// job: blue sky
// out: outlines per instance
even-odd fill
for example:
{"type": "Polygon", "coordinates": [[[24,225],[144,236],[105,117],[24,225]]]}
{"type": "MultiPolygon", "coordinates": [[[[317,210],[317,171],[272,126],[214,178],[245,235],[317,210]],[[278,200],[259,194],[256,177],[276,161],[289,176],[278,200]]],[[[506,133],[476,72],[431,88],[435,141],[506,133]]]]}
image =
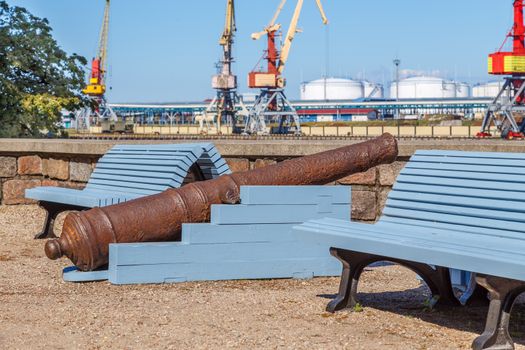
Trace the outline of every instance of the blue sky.
{"type": "MultiPolygon", "coordinates": [[[[486,72],[486,56],[500,46],[512,24],[512,0],[506,0],[367,0],[323,0],[325,10],[330,21],[329,29],[324,28],[313,0],[306,0],[300,25],[304,32],[297,35],[285,73],[288,82],[287,93],[291,98],[298,98],[300,82],[321,77],[325,74],[327,46],[329,49],[329,76],[360,77],[386,84],[391,80],[393,70],[392,61],[396,55],[402,60],[402,68],[475,83],[493,79],[486,72]]],[[[112,88],[108,95],[110,102],[155,102],[200,101],[211,97],[214,93],[210,86],[210,79],[221,53],[218,41],[224,23],[225,0],[112,0],[109,57],[109,84],[112,88]]],[[[59,43],[66,51],[83,55],[90,60],[96,53],[105,0],[7,0],[8,4],[26,7],[34,14],[49,20],[59,43]]],[[[236,0],[238,29],[235,52],[237,61],[234,68],[239,77],[240,92],[247,92],[246,75],[258,63],[264,48],[264,41],[251,41],[250,33],[261,30],[269,22],[280,0],[236,0]]],[[[290,0],[279,21],[287,28],[296,1],[290,0]]]]}

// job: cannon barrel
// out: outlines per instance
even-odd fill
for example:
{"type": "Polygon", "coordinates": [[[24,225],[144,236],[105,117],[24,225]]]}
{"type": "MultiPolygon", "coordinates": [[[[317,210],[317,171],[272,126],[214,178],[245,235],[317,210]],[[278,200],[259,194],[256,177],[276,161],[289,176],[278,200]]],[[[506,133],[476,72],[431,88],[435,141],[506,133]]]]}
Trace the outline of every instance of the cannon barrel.
{"type": "Polygon", "coordinates": [[[87,211],[70,213],[66,218],[60,238],[47,241],[45,248],[46,256],[54,260],[66,255],[81,271],[91,271],[108,263],[109,251],[109,244],[118,243],[180,241],[182,223],[196,223],[209,221],[211,204],[234,204],[240,202],[240,187],[246,185],[320,185],[327,184],[354,173],[363,172],[377,165],[391,163],[396,159],[398,152],[396,139],[388,133],[376,139],[300,158],[289,160],[262,168],[223,176],[213,180],[192,183],[177,189],[170,189],[162,193],[111,206],[96,208],[87,211]]]}

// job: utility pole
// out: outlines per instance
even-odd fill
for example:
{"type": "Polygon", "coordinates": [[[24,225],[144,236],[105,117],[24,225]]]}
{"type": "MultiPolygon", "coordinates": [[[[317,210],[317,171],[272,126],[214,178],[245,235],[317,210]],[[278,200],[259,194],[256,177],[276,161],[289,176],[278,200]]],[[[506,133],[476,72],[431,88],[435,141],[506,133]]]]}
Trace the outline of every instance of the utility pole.
{"type": "MultiPolygon", "coordinates": [[[[399,69],[401,62],[401,60],[397,58],[396,57],[393,62],[396,68],[396,102],[400,101],[399,100],[399,82],[400,78],[399,73],[399,69]]],[[[396,109],[396,119],[399,119],[400,115],[399,109],[399,105],[396,109]]]]}

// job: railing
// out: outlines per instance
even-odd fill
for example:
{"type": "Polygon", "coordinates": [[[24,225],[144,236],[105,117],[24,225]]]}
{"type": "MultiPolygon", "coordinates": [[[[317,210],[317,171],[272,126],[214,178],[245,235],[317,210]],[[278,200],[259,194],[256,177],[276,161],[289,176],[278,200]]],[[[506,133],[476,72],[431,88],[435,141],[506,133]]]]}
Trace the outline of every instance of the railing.
{"type": "MultiPolygon", "coordinates": [[[[345,137],[372,137],[379,136],[387,132],[397,137],[439,138],[475,138],[480,128],[477,126],[302,126],[302,133],[306,136],[345,137]]],[[[183,125],[144,126],[138,125],[134,126],[134,134],[161,135],[199,135],[199,126],[189,124],[183,125]]],[[[232,134],[232,128],[228,126],[222,126],[220,135],[228,135],[232,134]]],[[[88,133],[95,134],[99,134],[103,132],[100,127],[91,127],[88,133]]],[[[214,127],[206,134],[211,135],[215,135],[220,134],[214,127]]]]}

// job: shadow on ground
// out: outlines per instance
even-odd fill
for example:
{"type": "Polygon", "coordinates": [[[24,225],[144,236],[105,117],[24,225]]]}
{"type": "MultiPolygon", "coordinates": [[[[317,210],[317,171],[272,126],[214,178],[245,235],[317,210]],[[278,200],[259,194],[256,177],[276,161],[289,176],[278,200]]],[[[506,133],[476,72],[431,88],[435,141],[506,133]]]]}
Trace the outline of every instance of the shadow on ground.
{"type": "MultiPolygon", "coordinates": [[[[408,317],[417,318],[429,323],[432,323],[442,327],[479,334],[483,332],[488,311],[488,305],[459,306],[455,307],[451,306],[440,306],[434,309],[429,309],[427,305],[430,295],[430,289],[423,283],[420,287],[403,291],[370,293],[358,293],[358,299],[359,303],[362,308],[372,308],[408,317]]],[[[525,293],[520,296],[512,311],[509,329],[511,336],[516,344],[525,345],[525,293]]],[[[329,300],[335,298],[337,294],[319,294],[318,297],[329,300]]]]}

